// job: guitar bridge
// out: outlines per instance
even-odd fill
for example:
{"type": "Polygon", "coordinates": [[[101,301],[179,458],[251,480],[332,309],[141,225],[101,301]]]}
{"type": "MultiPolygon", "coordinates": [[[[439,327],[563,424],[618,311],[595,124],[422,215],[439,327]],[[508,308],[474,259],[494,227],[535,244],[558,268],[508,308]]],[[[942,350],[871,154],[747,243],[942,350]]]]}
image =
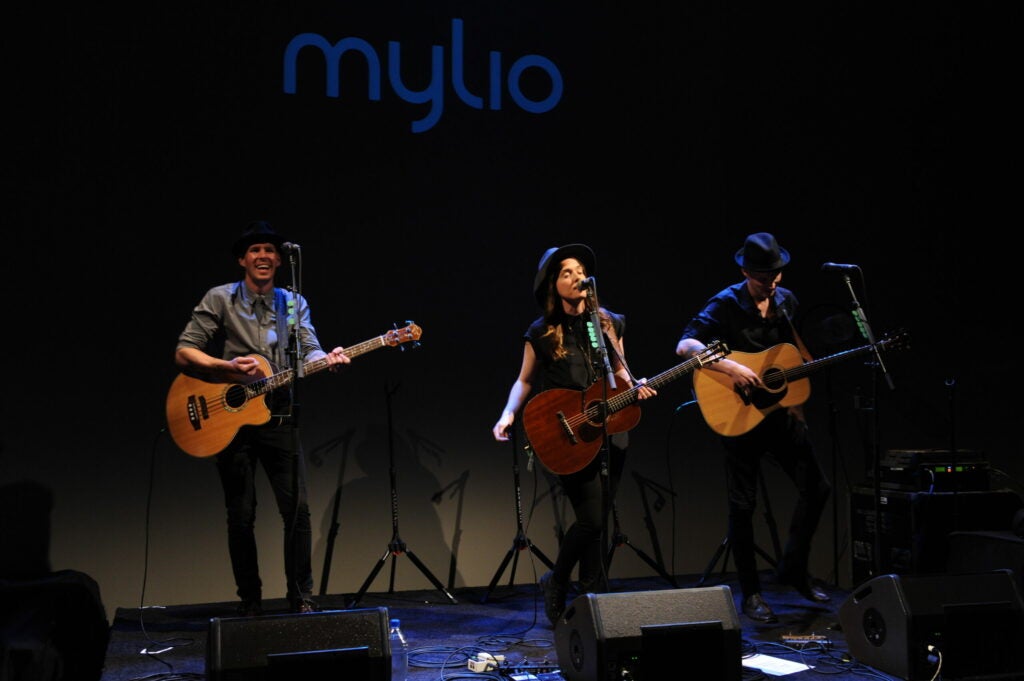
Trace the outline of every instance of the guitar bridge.
{"type": "Polygon", "coordinates": [[[565,417],[563,412],[559,411],[556,415],[559,422],[568,438],[572,444],[577,444],[578,441],[573,431],[569,425],[565,417]]]}
{"type": "Polygon", "coordinates": [[[204,398],[200,397],[198,401],[195,396],[189,396],[186,410],[189,422],[195,431],[199,431],[202,427],[201,419],[208,418],[208,412],[204,398]]]}

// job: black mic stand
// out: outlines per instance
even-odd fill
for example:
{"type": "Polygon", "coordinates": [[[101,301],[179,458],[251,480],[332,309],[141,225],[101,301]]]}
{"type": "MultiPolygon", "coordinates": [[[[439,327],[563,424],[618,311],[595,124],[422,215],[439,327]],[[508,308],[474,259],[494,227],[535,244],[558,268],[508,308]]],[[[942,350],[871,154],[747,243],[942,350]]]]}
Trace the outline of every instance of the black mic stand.
{"type": "Polygon", "coordinates": [[[313,462],[318,465],[318,461],[323,462],[318,452],[322,450],[329,451],[340,444],[343,450],[342,458],[338,476],[338,481],[333,500],[331,522],[327,536],[324,561],[322,569],[319,591],[319,596],[327,595],[328,584],[336,539],[340,529],[339,516],[346,463],[348,458],[349,444],[355,432],[355,428],[350,428],[343,434],[314,449],[311,455],[313,462]]]}
{"type": "Polygon", "coordinates": [[[587,324],[590,347],[597,351],[597,359],[594,363],[595,369],[602,368],[605,373],[605,380],[602,388],[603,392],[599,415],[601,419],[602,437],[600,478],[602,485],[601,576],[610,589],[610,579],[607,573],[608,565],[605,559],[604,549],[611,544],[608,521],[612,506],[611,501],[611,450],[607,424],[608,415],[607,406],[609,394],[617,388],[602,330],[597,299],[597,285],[595,277],[590,277],[591,289],[585,304],[589,314],[587,324]]]}
{"type": "MultiPolygon", "coordinates": [[[[611,505],[613,521],[613,532],[611,544],[606,563],[610,567],[616,548],[623,545],[629,547],[642,560],[646,563],[675,588],[680,588],[675,578],[666,571],[647,497],[645,485],[660,489],[671,495],[675,496],[675,492],[659,486],[634,472],[633,475],[638,484],[645,513],[644,521],[652,541],[652,545],[655,555],[654,559],[630,542],[628,538],[621,530],[616,503],[612,500],[611,505]]],[[[656,507],[664,502],[664,498],[659,494],[655,503],[656,507]]]]}
{"type": "Polygon", "coordinates": [[[955,394],[956,384],[956,378],[950,378],[945,380],[945,386],[949,389],[950,449],[950,468],[952,472],[952,516],[951,531],[960,531],[959,497],[962,481],[956,474],[958,463],[958,457],[956,437],[956,398],[955,394]]]}
{"type": "MultiPolygon", "coordinates": [[[[774,556],[770,554],[758,545],[754,545],[755,552],[768,562],[772,567],[776,567],[781,553],[781,544],[763,472],[759,470],[757,476],[764,509],[763,515],[769,530],[774,556]]],[[[726,572],[728,564],[729,554],[731,550],[729,533],[727,532],[698,581],[696,586],[703,586],[709,575],[714,569],[720,559],[722,560],[722,575],[726,572]]]]}
{"type": "MultiPolygon", "coordinates": [[[[289,382],[289,413],[292,426],[292,450],[294,454],[292,468],[294,509],[286,549],[292,554],[289,561],[293,568],[298,564],[299,556],[295,555],[297,549],[293,544],[300,502],[300,475],[303,470],[301,459],[303,455],[299,430],[300,405],[298,399],[298,379],[304,375],[303,359],[299,329],[302,318],[302,312],[299,308],[301,292],[301,252],[295,249],[289,251],[288,259],[291,276],[291,284],[288,288],[292,296],[291,303],[286,295],[284,309],[276,309],[278,331],[284,327],[279,316],[284,315],[289,330],[286,354],[288,364],[294,373],[293,380],[289,382]]],[[[292,586],[301,599],[301,585],[297,583],[292,586]]],[[[297,579],[297,575],[293,569],[288,571],[297,579]]]]}
{"type": "Polygon", "coordinates": [[[831,376],[826,376],[826,391],[829,414],[829,431],[831,443],[832,486],[833,490],[832,499],[832,529],[833,533],[832,552],[832,562],[833,586],[839,586],[839,560],[838,501],[836,493],[839,465],[838,409],[834,399],[831,376]]]}
{"type": "Polygon", "coordinates": [[[523,518],[519,467],[518,462],[518,448],[516,441],[515,429],[513,427],[511,434],[512,463],[517,533],[513,540],[512,544],[492,578],[487,589],[480,602],[485,604],[511,560],[511,569],[508,586],[513,587],[518,560],[518,552],[529,549],[550,569],[554,569],[554,564],[526,535],[523,524],[523,518]]]}
{"type": "MultiPolygon", "coordinates": [[[[389,462],[391,503],[393,534],[386,550],[371,571],[358,592],[348,604],[347,608],[354,608],[360,601],[387,560],[405,554],[431,583],[453,604],[458,603],[455,598],[427,568],[399,536],[397,484],[391,398],[397,388],[391,389],[385,386],[388,420],[389,462]]],[[[396,562],[392,561],[388,593],[394,593],[396,562]]]]}
{"type": "MultiPolygon", "coordinates": [[[[873,437],[872,448],[873,512],[875,524],[874,544],[872,552],[873,558],[874,577],[881,574],[881,538],[882,534],[881,511],[881,487],[880,483],[881,473],[881,458],[879,428],[879,411],[877,381],[878,371],[873,371],[872,376],[872,396],[873,422],[872,433],[873,437]]],[[[844,272],[843,277],[850,294],[853,315],[861,332],[872,348],[875,366],[885,378],[890,391],[895,389],[893,380],[886,368],[874,336],[863,309],[854,292],[850,276],[844,272]]]]}

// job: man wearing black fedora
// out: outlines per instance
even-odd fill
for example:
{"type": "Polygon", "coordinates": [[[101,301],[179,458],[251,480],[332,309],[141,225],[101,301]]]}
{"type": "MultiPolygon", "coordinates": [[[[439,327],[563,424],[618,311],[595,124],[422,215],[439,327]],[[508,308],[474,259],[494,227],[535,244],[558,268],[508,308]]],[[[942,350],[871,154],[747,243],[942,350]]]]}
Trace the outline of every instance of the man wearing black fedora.
{"type": "MultiPolygon", "coordinates": [[[[243,272],[242,280],[209,288],[194,309],[176,344],[175,363],[182,371],[213,382],[248,384],[265,376],[266,369],[278,375],[294,363],[324,360],[332,372],[351,361],[340,346],[324,352],[311,322],[309,305],[302,294],[275,286],[275,274],[282,263],[281,250],[286,240],[264,220],[251,223],[232,246],[231,254],[243,272]]],[[[264,396],[272,417],[263,425],[242,425],[229,444],[214,456],[224,494],[227,517],[229,555],[239,598],[238,615],[253,616],[262,614],[263,583],[260,574],[254,528],[256,513],[256,470],[263,466],[284,524],[286,595],[293,612],[304,613],[319,609],[311,598],[313,586],[311,559],[312,535],[305,477],[305,466],[289,382],[264,396]]]]}
{"type": "MultiPolygon", "coordinates": [[[[657,392],[632,376],[625,361],[622,339],[625,328],[625,318],[600,306],[593,281],[595,258],[593,251],[585,244],[571,244],[549,249],[541,256],[532,291],[543,314],[532,322],[524,335],[523,357],[518,377],[511,388],[504,409],[491,431],[497,441],[508,441],[517,414],[530,396],[548,390],[584,391],[606,378],[606,368],[589,330],[588,324],[600,325],[616,389],[620,391],[639,383],[637,398],[642,400],[655,396],[657,392]],[[599,322],[592,322],[595,311],[599,322]]],[[[597,454],[589,462],[559,470],[558,479],[573,508],[575,520],[563,536],[553,569],[540,578],[545,597],[545,611],[553,626],[564,612],[572,572],[577,567],[581,593],[607,591],[605,531],[611,502],[623,469],[629,432],[618,432],[601,441],[609,455],[597,454]],[[602,475],[603,463],[608,460],[607,476],[602,475]]]]}
{"type": "MultiPolygon", "coordinates": [[[[793,482],[798,495],[789,529],[789,537],[776,570],[780,583],[791,585],[811,602],[827,602],[830,596],[809,577],[808,566],[811,542],[831,490],[817,460],[800,404],[772,410],[749,430],[720,436],[724,448],[729,522],[728,539],[743,597],[741,610],[755,622],[772,623],[778,619],[763,597],[756,564],[753,522],[762,457],[770,456],[793,482]]],[[[676,347],[676,355],[689,358],[701,352],[710,341],[721,340],[734,352],[759,353],[783,342],[802,347],[793,325],[798,303],[792,291],[780,286],[785,266],[790,262],[790,255],[769,232],[750,233],[733,258],[745,279],[714,294],[686,326],[676,347]]],[[[764,386],[758,373],[741,362],[727,357],[702,369],[726,374],[737,394],[747,399],[764,386]]]]}

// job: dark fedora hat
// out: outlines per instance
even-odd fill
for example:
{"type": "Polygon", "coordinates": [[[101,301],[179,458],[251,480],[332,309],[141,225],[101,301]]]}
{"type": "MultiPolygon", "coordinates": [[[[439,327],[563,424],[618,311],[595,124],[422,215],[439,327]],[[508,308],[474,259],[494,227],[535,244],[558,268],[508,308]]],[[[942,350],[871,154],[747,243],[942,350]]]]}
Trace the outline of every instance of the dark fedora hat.
{"type": "Polygon", "coordinates": [[[258,243],[273,243],[279,250],[285,241],[284,237],[277,233],[269,223],[265,221],[253,221],[247,227],[240,236],[234,243],[232,247],[232,252],[235,257],[242,257],[250,245],[258,243]]]}
{"type": "Polygon", "coordinates": [[[765,232],[761,232],[748,235],[742,248],[735,253],[735,260],[738,265],[746,270],[758,272],[775,270],[780,269],[790,261],[790,255],[786,250],[780,247],[772,234],[765,232]]]}
{"type": "Polygon", "coordinates": [[[547,281],[552,274],[556,273],[562,261],[568,258],[574,258],[581,262],[589,276],[594,276],[596,267],[596,259],[592,250],[584,244],[570,244],[562,246],[550,248],[544,253],[539,262],[538,269],[534,282],[534,293],[539,305],[544,306],[547,287],[547,281]]]}

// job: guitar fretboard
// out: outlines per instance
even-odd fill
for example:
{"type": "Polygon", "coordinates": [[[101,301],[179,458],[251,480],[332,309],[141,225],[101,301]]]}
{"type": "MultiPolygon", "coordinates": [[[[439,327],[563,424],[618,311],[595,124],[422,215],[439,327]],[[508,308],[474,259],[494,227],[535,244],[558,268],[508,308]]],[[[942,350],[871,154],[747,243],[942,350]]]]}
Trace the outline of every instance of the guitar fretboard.
{"type": "MultiPolygon", "coordinates": [[[[714,342],[698,355],[647,380],[646,385],[652,388],[656,389],[707,364],[718,361],[726,356],[729,351],[725,345],[719,342],[714,342]]],[[[613,413],[627,407],[636,402],[641,385],[635,385],[628,390],[611,397],[607,402],[608,412],[613,413]]]]}
{"type": "MultiPolygon", "coordinates": [[[[412,340],[418,340],[421,332],[421,328],[413,323],[403,329],[392,331],[345,348],[344,352],[350,359],[371,351],[390,345],[396,345],[412,340]]],[[[288,385],[294,379],[295,371],[289,368],[273,375],[245,385],[246,396],[250,399],[288,385]]],[[[311,360],[303,364],[303,375],[312,375],[330,366],[326,356],[315,360],[311,360]]]]}

